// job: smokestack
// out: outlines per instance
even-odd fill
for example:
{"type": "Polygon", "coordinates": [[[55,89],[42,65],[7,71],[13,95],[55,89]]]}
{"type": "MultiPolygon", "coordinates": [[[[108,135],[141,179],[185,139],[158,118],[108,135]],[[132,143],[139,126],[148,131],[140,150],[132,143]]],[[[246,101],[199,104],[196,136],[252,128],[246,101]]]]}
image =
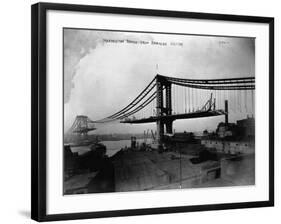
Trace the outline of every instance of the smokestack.
{"type": "Polygon", "coordinates": [[[225,100],[225,124],[227,127],[228,123],[228,100],[225,100]]]}

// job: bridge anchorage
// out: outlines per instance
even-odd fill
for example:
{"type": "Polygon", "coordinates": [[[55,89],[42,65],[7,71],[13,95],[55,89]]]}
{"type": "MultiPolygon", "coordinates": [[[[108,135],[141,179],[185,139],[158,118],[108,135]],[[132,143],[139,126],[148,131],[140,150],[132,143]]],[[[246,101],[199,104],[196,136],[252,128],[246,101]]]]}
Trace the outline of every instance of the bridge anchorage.
{"type": "Polygon", "coordinates": [[[118,120],[122,123],[136,124],[156,122],[157,128],[157,134],[156,138],[160,146],[163,142],[164,138],[164,133],[169,134],[173,134],[173,121],[180,119],[190,119],[217,116],[224,115],[226,123],[228,123],[228,101],[231,100],[239,105],[240,111],[243,103],[247,107],[250,97],[252,101],[252,113],[254,110],[254,102],[255,78],[253,77],[234,78],[222,79],[186,79],[163,76],[158,74],[138,96],[129,104],[121,110],[112,115],[100,120],[94,121],[96,123],[101,123],[110,122],[118,120]],[[185,105],[185,110],[177,111],[179,106],[175,104],[180,101],[179,105],[185,105]],[[151,108],[150,113],[142,113],[147,109],[147,108],[151,108]],[[181,92],[177,92],[177,87],[182,88],[181,92]],[[135,116],[140,113],[144,114],[140,117],[135,116]],[[244,100],[241,94],[242,90],[244,94],[244,100]],[[185,96],[179,97],[180,93],[185,96]],[[220,109],[216,109],[219,104],[220,109]],[[203,102],[205,98],[207,101],[203,102]]]}

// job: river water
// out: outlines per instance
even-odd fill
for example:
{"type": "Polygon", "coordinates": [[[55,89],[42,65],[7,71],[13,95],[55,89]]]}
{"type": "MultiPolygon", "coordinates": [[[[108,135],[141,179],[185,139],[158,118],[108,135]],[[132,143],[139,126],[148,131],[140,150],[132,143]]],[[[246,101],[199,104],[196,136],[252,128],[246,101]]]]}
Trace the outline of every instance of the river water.
{"type": "MultiPolygon", "coordinates": [[[[129,147],[131,146],[131,140],[119,140],[117,141],[101,141],[100,143],[104,144],[106,147],[106,156],[107,154],[110,158],[112,156],[122,148],[129,147]]],[[[79,146],[71,147],[71,151],[74,152],[78,152],[79,155],[83,154],[89,151],[90,151],[90,145],[88,146],[79,146]]],[[[145,141],[143,140],[145,139],[137,139],[137,141],[139,144],[145,141]]],[[[147,143],[151,143],[151,139],[147,139],[147,143]]]]}

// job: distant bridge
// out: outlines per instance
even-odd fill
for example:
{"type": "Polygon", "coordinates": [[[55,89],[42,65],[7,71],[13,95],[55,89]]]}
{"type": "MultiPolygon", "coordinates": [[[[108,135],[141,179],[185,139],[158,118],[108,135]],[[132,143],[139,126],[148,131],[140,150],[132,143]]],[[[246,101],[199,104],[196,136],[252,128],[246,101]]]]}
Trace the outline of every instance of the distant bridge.
{"type": "Polygon", "coordinates": [[[94,121],[91,120],[91,119],[84,115],[78,115],[72,125],[70,129],[68,130],[72,133],[74,133],[82,135],[87,135],[89,131],[95,130],[96,129],[94,125],[94,121]]]}

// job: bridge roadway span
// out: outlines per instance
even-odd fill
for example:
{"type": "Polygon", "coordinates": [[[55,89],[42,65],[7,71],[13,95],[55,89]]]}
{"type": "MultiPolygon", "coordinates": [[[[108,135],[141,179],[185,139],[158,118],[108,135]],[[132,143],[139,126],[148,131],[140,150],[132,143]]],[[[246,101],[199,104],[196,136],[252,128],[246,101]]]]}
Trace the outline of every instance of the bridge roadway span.
{"type": "Polygon", "coordinates": [[[122,123],[138,124],[142,123],[150,123],[155,122],[160,120],[163,121],[171,121],[181,119],[187,119],[198,118],[209,117],[214,116],[225,115],[225,112],[222,110],[211,110],[207,111],[200,111],[188,113],[181,114],[177,114],[158,116],[152,116],[148,118],[125,120],[119,122],[122,123]]]}

